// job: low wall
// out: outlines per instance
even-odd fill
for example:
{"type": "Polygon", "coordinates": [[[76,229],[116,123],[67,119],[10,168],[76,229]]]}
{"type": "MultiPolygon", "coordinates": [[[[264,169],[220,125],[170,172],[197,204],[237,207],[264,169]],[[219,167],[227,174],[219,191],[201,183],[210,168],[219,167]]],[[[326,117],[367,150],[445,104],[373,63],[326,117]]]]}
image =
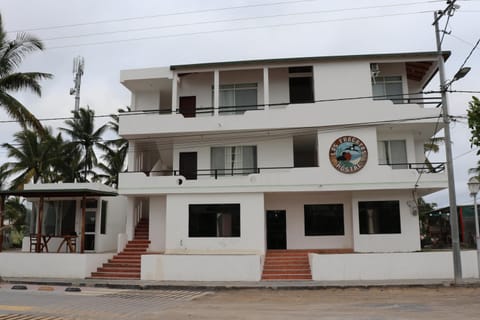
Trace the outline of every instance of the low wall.
{"type": "Polygon", "coordinates": [[[18,252],[14,253],[2,252],[0,255],[0,277],[28,277],[51,278],[61,278],[82,279],[87,277],[100,266],[109,259],[113,257],[114,253],[89,254],[55,253],[22,253],[18,252]]]}
{"type": "Polygon", "coordinates": [[[143,255],[141,265],[141,280],[165,280],[188,281],[260,281],[262,269],[260,255],[143,255]]]}
{"type": "MultiPolygon", "coordinates": [[[[347,254],[310,254],[309,258],[312,272],[312,279],[318,281],[387,280],[418,279],[449,279],[453,278],[453,261],[452,252],[423,252],[401,253],[381,253],[347,254]]],[[[462,265],[462,274],[463,278],[473,278],[478,276],[476,251],[463,251],[461,255],[462,265]]]]}

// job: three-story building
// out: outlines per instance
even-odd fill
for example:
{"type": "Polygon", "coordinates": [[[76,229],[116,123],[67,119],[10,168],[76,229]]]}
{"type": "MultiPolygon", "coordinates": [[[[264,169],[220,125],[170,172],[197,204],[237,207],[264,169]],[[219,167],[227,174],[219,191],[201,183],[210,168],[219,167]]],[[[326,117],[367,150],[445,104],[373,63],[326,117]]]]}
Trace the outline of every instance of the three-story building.
{"type": "Polygon", "coordinates": [[[128,197],[127,238],[133,240],[136,223],[142,219],[149,222],[149,254],[142,257],[142,279],[177,280],[252,280],[266,279],[309,279],[313,261],[298,263],[298,267],[289,267],[309,254],[412,252],[420,250],[419,221],[416,205],[417,198],[445,188],[447,179],[442,164],[426,162],[424,145],[442,128],[440,98],[421,93],[437,71],[437,54],[432,52],[412,53],[357,55],[208,63],[121,71],[121,83],[131,91],[131,111],[120,115],[120,135],[129,141],[128,171],[120,175],[119,193],[128,197]]]}

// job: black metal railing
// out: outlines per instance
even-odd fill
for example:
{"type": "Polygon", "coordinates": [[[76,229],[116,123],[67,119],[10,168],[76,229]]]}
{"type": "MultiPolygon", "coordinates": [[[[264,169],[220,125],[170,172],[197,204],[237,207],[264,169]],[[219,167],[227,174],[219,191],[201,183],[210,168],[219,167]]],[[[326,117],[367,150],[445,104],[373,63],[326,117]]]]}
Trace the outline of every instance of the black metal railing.
{"type": "Polygon", "coordinates": [[[413,169],[420,173],[439,173],[444,171],[445,169],[445,163],[443,162],[425,162],[421,163],[393,163],[379,164],[382,165],[389,166],[393,168],[394,169],[413,169]]]}
{"type": "Polygon", "coordinates": [[[185,174],[193,176],[197,177],[200,176],[208,176],[213,177],[218,180],[219,177],[230,176],[242,176],[252,174],[258,174],[263,171],[274,170],[291,169],[294,167],[256,167],[254,168],[239,168],[217,169],[198,169],[194,171],[183,172],[184,174],[182,174],[180,170],[163,170],[141,171],[128,171],[125,173],[137,173],[141,172],[148,176],[154,175],[157,176],[180,176],[185,174]]]}

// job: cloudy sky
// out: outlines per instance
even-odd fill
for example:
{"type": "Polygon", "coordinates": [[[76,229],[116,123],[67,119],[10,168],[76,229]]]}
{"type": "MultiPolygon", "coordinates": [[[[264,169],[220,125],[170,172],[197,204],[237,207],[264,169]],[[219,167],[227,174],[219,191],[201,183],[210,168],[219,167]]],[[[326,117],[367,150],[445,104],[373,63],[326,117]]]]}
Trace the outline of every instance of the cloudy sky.
{"type": "MultiPolygon", "coordinates": [[[[68,0],[0,0],[0,10],[5,28],[12,39],[17,32],[28,32],[45,41],[46,50],[28,57],[22,67],[22,71],[40,71],[54,74],[54,80],[43,81],[43,95],[40,99],[26,92],[16,95],[38,118],[69,117],[74,104],[73,97],[69,95],[69,89],[73,86],[72,61],[77,55],[85,58],[85,73],[82,81],[81,106],[89,105],[98,115],[109,114],[129,104],[129,92],[119,84],[119,71],[125,69],[220,61],[291,57],[427,51],[436,50],[433,25],[433,11],[445,8],[447,1],[429,0],[338,0],[334,1],[316,0],[236,0],[227,1],[207,0],[198,1],[190,0],[175,1],[165,0],[68,0]]],[[[451,79],[480,37],[480,0],[457,0],[461,7],[449,21],[443,44],[444,50],[452,50],[452,57],[446,62],[447,78],[451,79]]],[[[454,159],[458,204],[471,203],[466,186],[468,168],[475,166],[477,157],[468,142],[469,134],[465,119],[460,119],[452,125],[454,159]]],[[[473,69],[468,76],[452,85],[454,90],[480,91],[480,47],[466,63],[473,69]]],[[[451,115],[464,115],[472,94],[452,93],[449,97],[451,115]]],[[[0,123],[0,143],[11,142],[13,134],[18,128],[14,123],[0,123]]],[[[441,207],[448,204],[447,192],[443,191],[430,196],[427,200],[437,202],[441,207]]],[[[439,80],[435,78],[426,90],[439,90],[439,80]]],[[[444,161],[445,157],[443,152],[432,156],[432,160],[444,161]]],[[[48,121],[52,127],[62,126],[62,121],[48,121]]],[[[0,161],[5,161],[5,151],[0,149],[0,161]]],[[[0,111],[0,121],[8,118],[0,111]]]]}

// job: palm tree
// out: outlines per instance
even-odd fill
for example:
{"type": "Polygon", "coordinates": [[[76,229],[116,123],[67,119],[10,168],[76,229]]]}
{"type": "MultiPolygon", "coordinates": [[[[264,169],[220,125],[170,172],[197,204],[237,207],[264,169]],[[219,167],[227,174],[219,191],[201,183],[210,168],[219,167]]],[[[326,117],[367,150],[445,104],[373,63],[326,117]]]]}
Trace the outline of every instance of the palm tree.
{"type": "Polygon", "coordinates": [[[16,161],[7,163],[8,167],[7,175],[18,175],[12,182],[11,189],[21,189],[24,184],[33,180],[34,183],[41,182],[48,182],[52,168],[51,166],[53,159],[57,154],[50,151],[54,141],[46,129],[47,135],[38,135],[36,131],[26,129],[18,132],[14,136],[14,144],[4,143],[3,147],[7,149],[8,157],[16,159],[16,161]]]}
{"type": "Polygon", "coordinates": [[[102,170],[105,174],[98,174],[95,178],[102,180],[106,184],[113,187],[118,187],[118,183],[119,173],[125,171],[125,159],[127,154],[128,148],[124,146],[120,148],[111,148],[106,145],[100,147],[104,153],[100,158],[105,162],[101,162],[97,164],[98,168],[102,170]]]}
{"type": "Polygon", "coordinates": [[[43,79],[53,78],[51,74],[36,72],[18,72],[17,70],[25,56],[29,53],[43,49],[43,45],[41,41],[36,38],[24,33],[18,34],[15,40],[7,40],[6,33],[3,27],[1,16],[0,17],[0,106],[14,119],[18,121],[25,128],[30,125],[41,133],[45,133],[44,129],[41,124],[29,110],[20,102],[12,96],[9,92],[25,89],[29,89],[39,96],[41,95],[41,88],[39,81],[43,79]]]}
{"type": "MultiPolygon", "coordinates": [[[[428,142],[424,144],[424,151],[428,156],[431,152],[435,153],[438,153],[440,149],[440,144],[445,142],[445,138],[443,137],[434,137],[428,142]]],[[[425,164],[430,172],[434,172],[436,170],[435,169],[429,159],[426,156],[425,160],[425,164]]]]}
{"type": "MultiPolygon", "coordinates": [[[[115,139],[105,141],[104,145],[99,146],[104,153],[100,158],[104,161],[96,165],[103,171],[103,174],[98,174],[96,178],[104,181],[105,184],[115,187],[118,187],[118,179],[119,173],[125,171],[125,162],[128,151],[128,140],[119,137],[115,139]]],[[[119,136],[119,114],[110,114],[111,120],[106,125],[119,136]]],[[[127,106],[125,109],[119,108],[118,113],[128,112],[131,109],[127,106]]]]}
{"type": "Polygon", "coordinates": [[[87,175],[97,163],[97,159],[94,148],[100,146],[102,141],[102,134],[108,129],[107,125],[103,125],[95,130],[95,125],[94,121],[95,119],[94,110],[81,108],[77,111],[73,111],[74,117],[73,119],[64,121],[68,128],[59,128],[68,134],[72,138],[72,143],[82,148],[83,157],[82,159],[84,166],[84,179],[87,180],[87,175]]]}

